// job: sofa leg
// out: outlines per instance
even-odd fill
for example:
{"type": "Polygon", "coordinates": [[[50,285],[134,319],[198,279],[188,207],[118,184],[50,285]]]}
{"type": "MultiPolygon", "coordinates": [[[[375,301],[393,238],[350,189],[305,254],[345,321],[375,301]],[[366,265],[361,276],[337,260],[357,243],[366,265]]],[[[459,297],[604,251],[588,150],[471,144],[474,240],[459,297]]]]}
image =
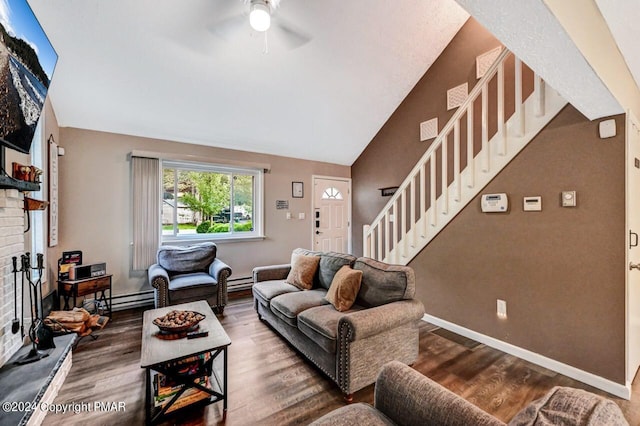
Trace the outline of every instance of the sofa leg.
{"type": "Polygon", "coordinates": [[[353,393],[349,394],[346,394],[344,397],[345,401],[349,404],[351,404],[353,401],[353,393]]]}

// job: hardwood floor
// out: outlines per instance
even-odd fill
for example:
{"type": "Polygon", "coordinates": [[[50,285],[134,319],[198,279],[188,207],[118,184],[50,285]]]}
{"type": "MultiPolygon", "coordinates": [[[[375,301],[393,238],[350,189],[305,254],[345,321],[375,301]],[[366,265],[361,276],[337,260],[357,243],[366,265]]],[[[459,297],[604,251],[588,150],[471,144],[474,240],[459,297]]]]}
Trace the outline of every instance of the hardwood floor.
{"type": "MultiPolygon", "coordinates": [[[[300,356],[267,326],[258,320],[250,299],[231,301],[220,320],[232,341],[229,350],[229,405],[226,422],[222,422],[222,403],[213,404],[181,416],[166,424],[201,425],[293,425],[306,424],[326,413],[345,404],[342,394],[334,384],[300,356]]],[[[505,422],[523,407],[556,385],[578,387],[607,396],[620,406],[631,425],[640,425],[640,380],[636,378],[631,401],[625,401],[558,374],[481,344],[465,344],[434,334],[435,327],[427,323],[420,323],[420,357],[413,367],[505,422]]],[[[102,332],[98,341],[82,341],[73,353],[73,366],[55,401],[59,404],[87,402],[92,407],[95,402],[124,402],[126,409],[122,412],[82,411],[78,413],[48,413],[43,425],[131,425],[144,424],[144,371],[139,367],[142,310],[115,312],[113,320],[102,332]]],[[[373,403],[373,384],[355,394],[354,401],[373,403]]]]}

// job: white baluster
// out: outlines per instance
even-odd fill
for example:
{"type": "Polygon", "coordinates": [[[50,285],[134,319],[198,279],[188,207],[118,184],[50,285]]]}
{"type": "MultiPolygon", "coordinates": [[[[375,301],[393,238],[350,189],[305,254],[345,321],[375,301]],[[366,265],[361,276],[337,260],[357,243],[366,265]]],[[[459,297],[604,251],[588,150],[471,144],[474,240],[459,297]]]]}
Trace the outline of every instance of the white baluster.
{"type": "Polygon", "coordinates": [[[507,134],[505,122],[504,99],[504,62],[499,64],[497,72],[497,130],[499,137],[499,155],[505,156],[507,152],[507,134]]]}
{"type": "Polygon", "coordinates": [[[442,208],[442,214],[447,216],[449,209],[448,177],[448,134],[443,137],[441,144],[441,186],[442,208]]]}
{"type": "Polygon", "coordinates": [[[383,250],[383,245],[382,222],[378,222],[377,227],[377,247],[378,245],[376,259],[382,261],[384,257],[383,250]]]}
{"type": "Polygon", "coordinates": [[[482,97],[481,103],[482,105],[481,117],[482,137],[482,172],[489,172],[490,168],[490,150],[488,140],[488,83],[485,82],[482,87],[481,97],[482,97]]]}
{"type": "Polygon", "coordinates": [[[431,226],[435,227],[437,223],[436,202],[436,152],[435,150],[431,153],[430,164],[430,194],[431,226]]]}
{"type": "Polygon", "coordinates": [[[467,165],[468,173],[467,180],[468,178],[467,186],[470,188],[474,188],[475,184],[475,172],[474,149],[474,132],[473,107],[474,103],[472,101],[467,108],[467,165]]]}
{"type": "Polygon", "coordinates": [[[455,121],[454,128],[454,177],[453,175],[455,190],[454,195],[454,199],[456,202],[460,202],[461,198],[460,157],[460,121],[459,119],[455,121]]]}
{"type": "Polygon", "coordinates": [[[420,216],[422,220],[422,233],[421,237],[426,238],[428,231],[428,221],[426,215],[426,162],[421,163],[420,172],[420,216]]]}
{"type": "Polygon", "coordinates": [[[417,230],[416,221],[416,215],[415,211],[416,209],[415,190],[416,192],[415,183],[415,176],[412,176],[409,187],[410,193],[410,214],[411,236],[411,247],[414,248],[416,244],[416,234],[417,230]]]}
{"type": "Polygon", "coordinates": [[[366,257],[371,257],[368,238],[369,237],[370,225],[363,225],[363,256],[366,257]]]}
{"type": "Polygon", "coordinates": [[[515,70],[515,99],[516,131],[518,136],[522,137],[525,133],[525,122],[524,111],[523,98],[522,75],[522,64],[520,60],[516,57],[514,62],[515,70]]]}
{"type": "Polygon", "coordinates": [[[534,80],[534,91],[536,95],[535,110],[535,115],[538,117],[544,116],[545,112],[545,83],[540,76],[536,74],[534,80]]]}

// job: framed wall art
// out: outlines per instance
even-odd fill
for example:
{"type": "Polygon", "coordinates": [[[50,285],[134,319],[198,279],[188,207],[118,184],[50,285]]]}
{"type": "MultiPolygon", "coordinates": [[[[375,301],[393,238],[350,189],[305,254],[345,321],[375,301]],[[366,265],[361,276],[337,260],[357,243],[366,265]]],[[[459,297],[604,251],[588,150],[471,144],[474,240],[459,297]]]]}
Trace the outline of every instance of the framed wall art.
{"type": "Polygon", "coordinates": [[[303,198],[304,196],[303,182],[292,182],[292,197],[295,198],[303,198]]]}

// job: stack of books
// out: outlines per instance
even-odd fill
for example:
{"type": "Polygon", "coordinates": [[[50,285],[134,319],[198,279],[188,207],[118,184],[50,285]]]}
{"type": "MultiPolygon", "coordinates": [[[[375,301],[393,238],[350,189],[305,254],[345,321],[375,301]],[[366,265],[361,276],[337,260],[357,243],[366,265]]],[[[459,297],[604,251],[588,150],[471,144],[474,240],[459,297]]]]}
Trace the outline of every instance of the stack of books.
{"type": "MultiPolygon", "coordinates": [[[[189,380],[206,387],[210,387],[210,366],[206,366],[211,357],[211,353],[205,353],[178,361],[166,364],[165,368],[172,371],[172,376],[176,376],[184,378],[188,377],[189,380]]],[[[155,376],[153,385],[154,389],[154,404],[156,408],[163,408],[185,385],[177,381],[173,378],[162,373],[158,372],[155,376]]],[[[201,401],[211,396],[209,393],[194,387],[185,390],[179,398],[169,408],[165,413],[168,413],[191,404],[201,401]]]]}

